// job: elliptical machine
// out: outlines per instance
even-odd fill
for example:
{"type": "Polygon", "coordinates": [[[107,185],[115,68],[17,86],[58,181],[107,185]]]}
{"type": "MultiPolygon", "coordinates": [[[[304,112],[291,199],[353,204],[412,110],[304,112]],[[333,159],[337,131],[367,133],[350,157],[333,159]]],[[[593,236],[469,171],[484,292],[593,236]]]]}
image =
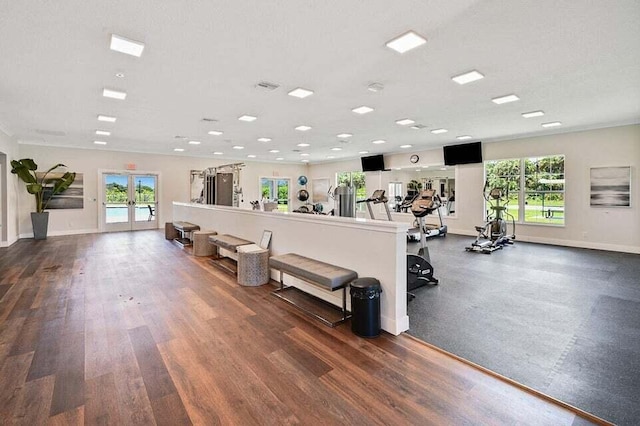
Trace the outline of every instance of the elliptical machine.
{"type": "MultiPolygon", "coordinates": [[[[424,217],[431,213],[440,206],[436,199],[436,191],[431,188],[426,190],[422,190],[412,203],[411,207],[411,211],[419,223],[421,246],[417,255],[411,254],[407,254],[407,292],[411,291],[429,284],[437,285],[439,281],[433,275],[434,270],[431,264],[428,248],[426,244],[426,236],[424,230],[424,217]]],[[[415,295],[408,293],[408,300],[415,298],[415,295]]]]}
{"type": "Polygon", "coordinates": [[[487,216],[485,225],[475,227],[478,234],[475,240],[470,246],[465,248],[465,250],[490,254],[494,251],[501,249],[506,245],[514,244],[515,237],[515,218],[507,210],[507,206],[509,201],[508,194],[508,184],[505,191],[497,186],[487,192],[488,184],[486,180],[483,190],[483,195],[488,204],[491,211],[487,216]],[[507,220],[502,216],[507,216],[510,220],[512,224],[512,231],[511,235],[507,235],[507,220]]]}

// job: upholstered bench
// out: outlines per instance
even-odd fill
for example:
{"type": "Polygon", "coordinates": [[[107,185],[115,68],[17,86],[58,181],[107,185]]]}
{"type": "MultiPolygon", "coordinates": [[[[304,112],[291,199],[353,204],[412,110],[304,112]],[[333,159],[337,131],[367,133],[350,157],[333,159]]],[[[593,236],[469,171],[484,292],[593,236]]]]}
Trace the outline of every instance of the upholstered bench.
{"type": "Polygon", "coordinates": [[[182,247],[192,245],[191,237],[191,233],[194,231],[200,230],[200,226],[194,224],[189,222],[180,221],[173,222],[174,228],[181,234],[181,238],[175,238],[174,241],[178,244],[182,246],[182,247]]]}
{"type": "Polygon", "coordinates": [[[306,313],[320,320],[326,324],[332,327],[350,318],[346,308],[346,289],[349,284],[358,277],[357,272],[324,262],[316,260],[293,253],[272,256],[269,261],[269,266],[273,269],[280,271],[280,288],[274,291],[273,294],[302,310],[306,313]],[[334,291],[342,289],[342,318],[338,321],[331,321],[311,311],[280,295],[280,293],[290,287],[284,287],[283,274],[287,274],[306,282],[328,291],[334,291]]]}
{"type": "Polygon", "coordinates": [[[231,253],[232,256],[227,256],[237,261],[237,248],[244,245],[253,244],[252,241],[247,240],[227,234],[223,234],[221,235],[213,235],[209,236],[208,240],[210,244],[216,247],[217,257],[213,259],[212,264],[234,274],[237,274],[237,268],[234,269],[222,262],[223,257],[220,253],[220,249],[223,249],[231,253]]]}

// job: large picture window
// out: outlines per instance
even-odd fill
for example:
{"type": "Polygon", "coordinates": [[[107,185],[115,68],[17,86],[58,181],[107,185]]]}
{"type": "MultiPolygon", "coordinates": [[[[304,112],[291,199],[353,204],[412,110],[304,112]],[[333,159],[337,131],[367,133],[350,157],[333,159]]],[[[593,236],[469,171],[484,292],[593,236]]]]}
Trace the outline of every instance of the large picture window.
{"type": "Polygon", "coordinates": [[[563,155],[489,161],[485,162],[485,178],[490,188],[499,187],[506,191],[508,188],[508,212],[512,215],[521,223],[530,223],[564,225],[565,211],[565,188],[564,159],[563,155]]]}

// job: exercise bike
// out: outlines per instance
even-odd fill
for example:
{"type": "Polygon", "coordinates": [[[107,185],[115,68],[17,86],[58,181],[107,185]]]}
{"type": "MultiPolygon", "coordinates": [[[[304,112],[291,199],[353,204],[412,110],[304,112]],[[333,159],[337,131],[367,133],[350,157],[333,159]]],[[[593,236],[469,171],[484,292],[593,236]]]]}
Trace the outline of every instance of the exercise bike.
{"type": "Polygon", "coordinates": [[[411,204],[411,212],[415,216],[419,223],[421,246],[417,254],[407,254],[407,280],[408,302],[416,296],[409,292],[426,285],[432,284],[437,285],[439,281],[433,275],[434,271],[432,267],[426,240],[424,221],[424,217],[440,207],[437,201],[436,191],[431,189],[421,191],[411,204]]]}
{"type": "Polygon", "coordinates": [[[514,244],[515,237],[515,217],[508,212],[507,207],[509,201],[508,194],[508,185],[505,192],[502,188],[496,187],[487,192],[488,182],[484,184],[483,195],[489,206],[490,212],[487,217],[484,225],[475,227],[478,234],[475,240],[470,246],[465,248],[466,251],[480,252],[490,255],[493,251],[501,249],[506,245],[514,244]],[[507,221],[504,217],[510,218],[512,225],[512,233],[507,236],[507,221]]]}

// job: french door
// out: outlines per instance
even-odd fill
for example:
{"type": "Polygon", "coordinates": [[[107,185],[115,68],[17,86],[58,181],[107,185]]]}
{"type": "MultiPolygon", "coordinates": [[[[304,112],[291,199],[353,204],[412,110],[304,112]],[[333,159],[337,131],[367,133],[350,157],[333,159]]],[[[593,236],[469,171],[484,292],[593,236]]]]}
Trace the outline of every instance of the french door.
{"type": "Polygon", "coordinates": [[[274,178],[262,177],[260,181],[261,196],[266,201],[277,202],[278,210],[285,212],[289,211],[290,187],[290,178],[274,178]]]}
{"type": "Polygon", "coordinates": [[[157,213],[157,187],[158,179],[157,175],[149,174],[114,173],[102,173],[102,229],[107,232],[132,230],[153,229],[158,228],[157,213]]]}

